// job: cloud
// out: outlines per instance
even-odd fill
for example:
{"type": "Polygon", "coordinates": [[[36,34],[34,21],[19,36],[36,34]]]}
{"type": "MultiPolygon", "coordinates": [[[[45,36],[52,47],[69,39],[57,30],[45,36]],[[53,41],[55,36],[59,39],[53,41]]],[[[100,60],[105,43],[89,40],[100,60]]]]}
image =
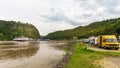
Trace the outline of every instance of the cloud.
{"type": "Polygon", "coordinates": [[[63,21],[64,19],[63,15],[59,14],[54,14],[56,15],[41,15],[39,16],[45,19],[45,21],[50,22],[63,21]]]}
{"type": "Polygon", "coordinates": [[[0,19],[9,20],[21,21],[30,23],[34,25],[38,28],[41,35],[45,35],[51,32],[58,30],[62,30],[69,29],[75,27],[77,27],[83,25],[87,25],[92,22],[97,21],[99,21],[111,18],[120,17],[120,0],[0,0],[0,19]]]}
{"type": "Polygon", "coordinates": [[[115,7],[119,5],[120,3],[119,4],[120,1],[119,0],[113,1],[115,0],[108,0],[110,1],[104,0],[96,0],[96,3],[100,5],[101,6],[103,6],[107,9],[105,11],[109,13],[110,14],[118,14],[119,12],[115,10],[115,7]]]}
{"type": "Polygon", "coordinates": [[[51,22],[58,22],[55,24],[62,22],[63,21],[74,26],[82,24],[78,22],[72,19],[71,19],[64,14],[65,13],[59,12],[53,12],[55,13],[51,13],[46,15],[38,15],[44,19],[44,21],[51,22]]]}
{"type": "Polygon", "coordinates": [[[92,19],[91,21],[87,21],[89,22],[98,21],[111,18],[115,17],[119,17],[120,13],[119,11],[120,11],[119,7],[118,9],[120,2],[120,0],[108,0],[110,1],[106,0],[74,0],[79,3],[79,8],[85,7],[84,8],[79,16],[79,19],[84,18],[82,19],[86,18],[88,20],[92,19]]]}

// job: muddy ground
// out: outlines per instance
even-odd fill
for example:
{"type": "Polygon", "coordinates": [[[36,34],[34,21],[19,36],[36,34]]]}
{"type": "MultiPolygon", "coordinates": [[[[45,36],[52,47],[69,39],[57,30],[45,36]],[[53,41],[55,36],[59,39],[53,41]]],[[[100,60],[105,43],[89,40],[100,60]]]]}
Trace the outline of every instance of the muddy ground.
{"type": "Polygon", "coordinates": [[[95,63],[96,65],[101,67],[102,68],[120,68],[120,58],[118,57],[107,57],[105,58],[104,58],[100,60],[96,60],[95,63]]]}
{"type": "MultiPolygon", "coordinates": [[[[120,57],[106,57],[100,60],[96,60],[95,63],[96,65],[101,67],[102,68],[120,68],[120,57]]],[[[98,51],[102,51],[115,52],[120,52],[120,48],[119,50],[109,49],[100,48],[100,47],[92,45],[87,45],[87,49],[98,51]]]]}

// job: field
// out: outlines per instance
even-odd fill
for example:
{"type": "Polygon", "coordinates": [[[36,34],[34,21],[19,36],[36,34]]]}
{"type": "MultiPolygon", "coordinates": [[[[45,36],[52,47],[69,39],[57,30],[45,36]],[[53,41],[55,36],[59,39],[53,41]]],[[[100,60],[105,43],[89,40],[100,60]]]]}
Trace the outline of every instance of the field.
{"type": "MultiPolygon", "coordinates": [[[[64,67],[65,68],[102,68],[100,67],[104,68],[108,68],[108,67],[111,68],[108,66],[109,67],[105,66],[104,66],[100,64],[99,63],[99,62],[103,62],[103,61],[100,60],[103,60],[105,58],[110,58],[108,57],[117,58],[117,60],[120,60],[119,56],[120,58],[120,52],[115,52],[101,51],[97,51],[91,50],[86,48],[86,44],[81,45],[77,44],[76,45],[74,48],[74,49],[73,53],[68,62],[64,67]],[[97,60],[97,64],[96,62],[97,60]]],[[[110,61],[106,61],[109,63],[105,63],[105,61],[104,64],[105,65],[109,64],[111,65],[111,67],[117,68],[115,67],[114,67],[112,63],[111,64],[108,62],[110,61]]],[[[119,62],[120,64],[120,61],[119,62]]]]}

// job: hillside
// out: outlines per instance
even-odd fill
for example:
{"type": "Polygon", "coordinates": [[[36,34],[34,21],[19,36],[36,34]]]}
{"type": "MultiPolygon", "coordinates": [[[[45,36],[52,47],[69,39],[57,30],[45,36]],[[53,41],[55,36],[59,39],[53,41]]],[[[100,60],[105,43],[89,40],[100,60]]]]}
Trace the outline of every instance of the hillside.
{"type": "Polygon", "coordinates": [[[0,20],[0,40],[13,40],[13,38],[18,37],[25,36],[23,37],[35,38],[39,38],[40,36],[38,31],[35,26],[31,25],[32,24],[18,22],[12,21],[6,21],[0,20]]]}
{"type": "Polygon", "coordinates": [[[79,38],[83,38],[91,36],[105,35],[108,34],[108,35],[111,34],[120,35],[120,18],[115,18],[117,19],[112,19],[96,22],[94,22],[86,26],[80,26],[76,28],[62,31],[58,31],[51,33],[50,33],[45,37],[53,40],[71,39],[75,36],[77,36],[79,38]]]}

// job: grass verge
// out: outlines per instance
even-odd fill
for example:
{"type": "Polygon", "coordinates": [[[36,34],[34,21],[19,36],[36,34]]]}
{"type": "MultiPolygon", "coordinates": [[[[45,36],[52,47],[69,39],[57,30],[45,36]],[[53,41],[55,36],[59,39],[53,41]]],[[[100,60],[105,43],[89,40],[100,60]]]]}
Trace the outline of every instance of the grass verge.
{"type": "Polygon", "coordinates": [[[68,62],[64,67],[65,68],[102,68],[100,66],[96,66],[94,63],[95,60],[99,60],[105,57],[110,57],[108,56],[116,57],[120,57],[120,52],[109,52],[95,51],[87,49],[86,48],[84,43],[81,47],[78,43],[74,48],[73,54],[71,56],[68,62]]]}

